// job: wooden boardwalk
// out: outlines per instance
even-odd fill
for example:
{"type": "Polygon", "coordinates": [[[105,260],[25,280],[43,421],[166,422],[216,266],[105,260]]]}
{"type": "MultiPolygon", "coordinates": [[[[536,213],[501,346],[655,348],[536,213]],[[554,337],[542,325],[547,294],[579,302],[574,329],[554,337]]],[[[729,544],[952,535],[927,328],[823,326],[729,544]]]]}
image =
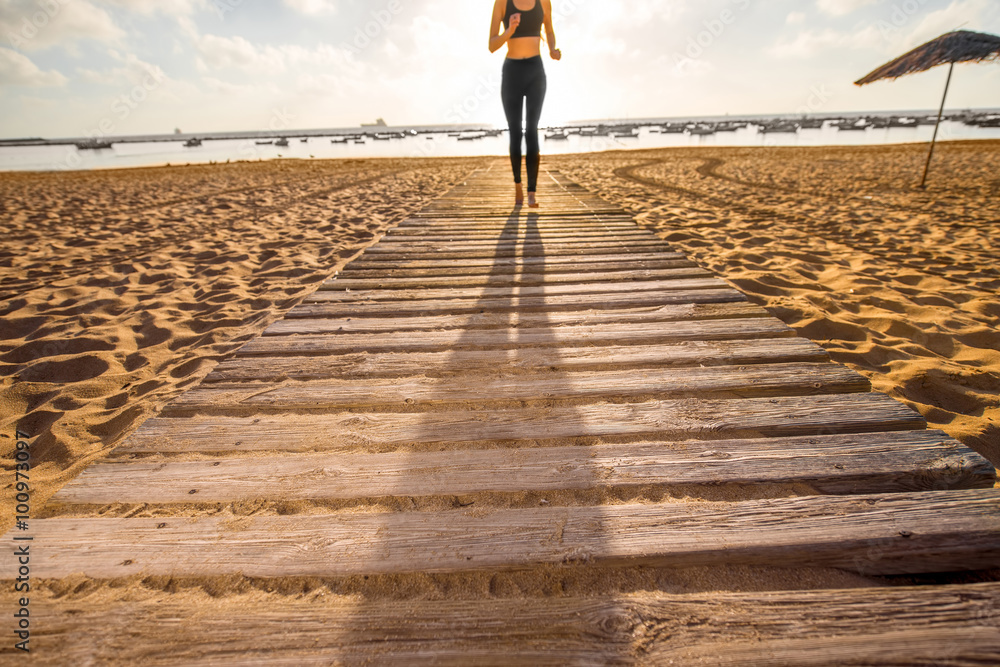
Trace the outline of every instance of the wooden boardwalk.
{"type": "Polygon", "coordinates": [[[43,520],[34,521],[33,577],[137,581],[147,577],[232,581],[232,577],[304,581],[303,590],[360,577],[442,577],[453,582],[538,570],[605,581],[598,594],[507,595],[493,590],[464,600],[388,599],[324,603],[301,593],[279,601],[219,603],[195,613],[166,594],[111,604],[47,603],[37,610],[37,648],[74,660],[193,664],[205,662],[464,664],[747,664],[990,664],[1000,660],[1000,583],[888,586],[882,577],[1000,568],[1000,498],[992,465],[893,400],[871,391],[866,378],[831,362],[825,353],[613,207],[558,174],[544,175],[541,212],[510,209],[508,175],[498,168],[480,172],[392,231],[316,293],[135,433],[107,460],[91,467],[55,496],[43,520]],[[872,578],[870,586],[850,589],[676,594],[627,579],[638,571],[714,568],[838,568],[872,578]]]}

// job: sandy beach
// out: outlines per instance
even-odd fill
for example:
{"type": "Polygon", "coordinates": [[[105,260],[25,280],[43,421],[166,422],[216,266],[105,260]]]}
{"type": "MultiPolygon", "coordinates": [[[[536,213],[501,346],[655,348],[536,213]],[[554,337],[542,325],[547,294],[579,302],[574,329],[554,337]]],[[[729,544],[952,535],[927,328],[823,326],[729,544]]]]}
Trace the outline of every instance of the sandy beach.
{"type": "MultiPolygon", "coordinates": [[[[429,160],[291,161],[72,173],[0,175],[2,215],[13,223],[0,244],[0,442],[6,474],[11,475],[15,429],[33,437],[33,506],[40,509],[47,499],[247,342],[254,338],[395,225],[480,167],[506,168],[501,158],[429,160]]],[[[1000,268],[995,261],[1000,232],[1000,142],[940,145],[928,189],[913,189],[924,155],[922,146],[863,148],[669,149],[548,158],[542,163],[624,209],[701,265],[728,281],[832,356],[870,379],[875,388],[919,410],[928,420],[1000,466],[1000,268]]],[[[77,577],[44,583],[39,598],[121,606],[170,603],[220,617],[279,602],[350,613],[363,604],[421,600],[513,599],[570,595],[642,595],[648,591],[773,591],[883,586],[886,582],[836,569],[749,567],[689,568],[665,574],[654,569],[602,567],[566,574],[549,566],[491,577],[483,573],[354,576],[336,580],[227,576],[181,579],[159,577],[103,582],[77,577]]],[[[562,504],[663,500],[663,490],[640,489],[626,493],[558,498],[562,504]]],[[[537,503],[538,498],[480,494],[476,512],[537,503]]],[[[206,508],[107,507],[107,516],[161,516],[206,508]]],[[[255,508],[217,508],[238,517],[298,511],[292,503],[255,508]]],[[[308,511],[401,511],[390,503],[304,509],[308,511]]],[[[760,488],[761,498],[809,495],[810,489],[760,488]]],[[[4,485],[4,504],[13,502],[13,484],[4,485]]],[[[5,513],[0,529],[10,530],[14,518],[5,513]]],[[[419,509],[443,509],[431,497],[419,509]]],[[[156,641],[171,643],[172,635],[156,632],[156,641]]],[[[994,576],[974,572],[971,582],[994,576]]]]}
{"type": "MultiPolygon", "coordinates": [[[[476,168],[499,161],[495,158],[434,160],[290,161],[71,173],[14,173],[0,175],[1,214],[11,222],[0,249],[0,378],[0,439],[5,469],[10,469],[15,427],[35,436],[36,507],[184,390],[198,383],[218,362],[264,330],[383,233],[476,168]]],[[[925,155],[923,146],[854,148],[670,149],[547,158],[545,167],[560,171],[626,210],[703,266],[721,275],[800,333],[823,346],[834,358],[869,377],[876,388],[916,408],[929,421],[1000,466],[1000,268],[995,260],[1000,236],[1000,142],[967,142],[940,145],[927,190],[913,188],[925,155]]],[[[14,519],[5,514],[0,529],[8,530],[14,519]]],[[[3,503],[11,501],[12,486],[5,485],[3,503]]]]}
{"type": "MultiPolygon", "coordinates": [[[[0,444],[5,472],[11,473],[15,428],[34,437],[32,504],[39,509],[52,494],[187,388],[196,384],[222,359],[259,334],[391,227],[467,174],[479,161],[350,160],[318,163],[290,161],[71,173],[12,173],[0,175],[0,216],[8,221],[0,248],[0,444]]],[[[10,507],[14,492],[13,483],[4,483],[3,504],[10,507]]],[[[0,526],[4,533],[14,524],[13,514],[5,511],[0,526]]]]}

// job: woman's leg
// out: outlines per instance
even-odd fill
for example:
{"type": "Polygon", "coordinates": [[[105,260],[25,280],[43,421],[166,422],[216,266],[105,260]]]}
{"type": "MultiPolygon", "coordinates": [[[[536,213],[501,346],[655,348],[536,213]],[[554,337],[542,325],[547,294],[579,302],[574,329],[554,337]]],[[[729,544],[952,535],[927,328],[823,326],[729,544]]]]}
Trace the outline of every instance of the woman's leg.
{"type": "Polygon", "coordinates": [[[526,102],[527,124],[525,137],[526,141],[526,167],[528,178],[528,193],[536,192],[540,161],[539,124],[547,88],[547,78],[540,58],[536,67],[533,67],[532,75],[526,86],[526,102]]]}
{"type": "Polygon", "coordinates": [[[520,68],[516,67],[517,63],[508,61],[504,63],[501,91],[501,96],[510,134],[510,158],[515,184],[521,184],[521,165],[522,159],[521,146],[523,135],[522,127],[523,83],[520,76],[520,68]]]}

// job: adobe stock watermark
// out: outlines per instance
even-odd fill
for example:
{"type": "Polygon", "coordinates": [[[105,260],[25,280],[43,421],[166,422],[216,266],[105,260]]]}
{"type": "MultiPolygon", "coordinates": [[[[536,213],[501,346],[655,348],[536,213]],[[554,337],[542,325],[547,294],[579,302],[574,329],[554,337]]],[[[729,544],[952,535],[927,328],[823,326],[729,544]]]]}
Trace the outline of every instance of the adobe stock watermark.
{"type": "Polygon", "coordinates": [[[21,24],[17,32],[9,31],[7,37],[12,49],[19,50],[38,35],[42,30],[46,28],[61,11],[68,0],[35,0],[39,10],[23,17],[21,24]]]}
{"type": "Polygon", "coordinates": [[[451,124],[459,124],[467,122],[471,116],[479,110],[484,103],[493,102],[500,103],[499,93],[502,85],[502,77],[496,73],[488,76],[480,76],[476,86],[472,92],[461,101],[452,106],[445,114],[446,121],[451,124]]]}
{"type": "Polygon", "coordinates": [[[233,12],[243,4],[243,0],[212,0],[211,5],[218,15],[220,19],[225,20],[227,14],[233,12]]]}
{"type": "Polygon", "coordinates": [[[884,40],[889,41],[904,27],[911,22],[916,15],[920,13],[921,9],[927,4],[929,0],[906,0],[901,3],[896,3],[892,5],[888,20],[882,18],[876,22],[876,26],[884,40]]]}
{"type": "MultiPolygon", "coordinates": [[[[267,124],[267,129],[271,132],[279,132],[290,129],[296,117],[284,107],[280,109],[272,109],[271,115],[267,124]]],[[[255,141],[251,139],[246,139],[238,146],[237,151],[240,159],[250,161],[261,159],[261,153],[255,141]]]]}
{"type": "Polygon", "coordinates": [[[796,109],[796,113],[804,115],[818,112],[827,107],[830,101],[834,98],[834,94],[828,89],[826,83],[822,84],[816,84],[810,87],[809,92],[804,104],[796,109]]]}
{"type": "MultiPolygon", "coordinates": [[[[834,93],[828,88],[826,83],[811,85],[803,104],[796,108],[795,113],[800,116],[805,117],[811,114],[815,114],[826,108],[835,97],[834,93]]],[[[788,133],[762,132],[761,147],[776,147],[789,144],[785,139],[790,135],[788,133]]],[[[800,127],[796,134],[803,128],[800,127]]]]}
{"type": "Polygon", "coordinates": [[[731,0],[731,4],[736,8],[725,8],[714,18],[703,21],[704,29],[689,37],[685,46],[683,53],[675,52],[672,56],[675,68],[684,74],[690,71],[698,60],[700,60],[725,33],[727,29],[737,22],[739,14],[749,9],[751,5],[751,0],[731,0]]]}
{"type": "MultiPolygon", "coordinates": [[[[145,74],[140,81],[127,92],[120,95],[113,100],[110,106],[110,113],[99,120],[95,128],[84,134],[87,138],[95,142],[103,140],[115,133],[120,123],[126,120],[149,99],[150,94],[160,87],[167,77],[160,68],[145,68],[145,74]]],[[[84,162],[77,149],[71,149],[67,153],[63,161],[56,165],[56,169],[67,170],[80,168],[84,162]]]]}
{"type": "Polygon", "coordinates": [[[366,49],[391,26],[396,17],[403,11],[402,3],[398,0],[391,0],[383,9],[370,11],[371,20],[356,28],[351,43],[342,44],[343,49],[355,55],[359,54],[366,49]]]}
{"type": "MultiPolygon", "coordinates": [[[[557,4],[553,3],[552,13],[554,25],[562,20],[571,16],[581,7],[589,2],[589,0],[563,0],[557,4]]],[[[558,28],[558,24],[554,27],[558,28]]]]}

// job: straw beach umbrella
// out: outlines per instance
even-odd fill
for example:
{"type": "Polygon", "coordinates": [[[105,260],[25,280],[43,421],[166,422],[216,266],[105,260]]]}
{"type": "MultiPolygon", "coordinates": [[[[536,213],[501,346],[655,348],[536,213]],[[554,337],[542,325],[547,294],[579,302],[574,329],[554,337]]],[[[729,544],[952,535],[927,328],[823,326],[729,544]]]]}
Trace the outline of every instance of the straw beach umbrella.
{"type": "Polygon", "coordinates": [[[964,30],[960,30],[947,33],[929,42],[880,67],[854,83],[861,86],[883,79],[895,79],[907,74],[925,71],[942,64],[949,63],[949,71],[941,104],[931,144],[920,187],[924,187],[932,157],[954,66],[958,62],[983,62],[1000,58],[1000,36],[964,30]]]}

